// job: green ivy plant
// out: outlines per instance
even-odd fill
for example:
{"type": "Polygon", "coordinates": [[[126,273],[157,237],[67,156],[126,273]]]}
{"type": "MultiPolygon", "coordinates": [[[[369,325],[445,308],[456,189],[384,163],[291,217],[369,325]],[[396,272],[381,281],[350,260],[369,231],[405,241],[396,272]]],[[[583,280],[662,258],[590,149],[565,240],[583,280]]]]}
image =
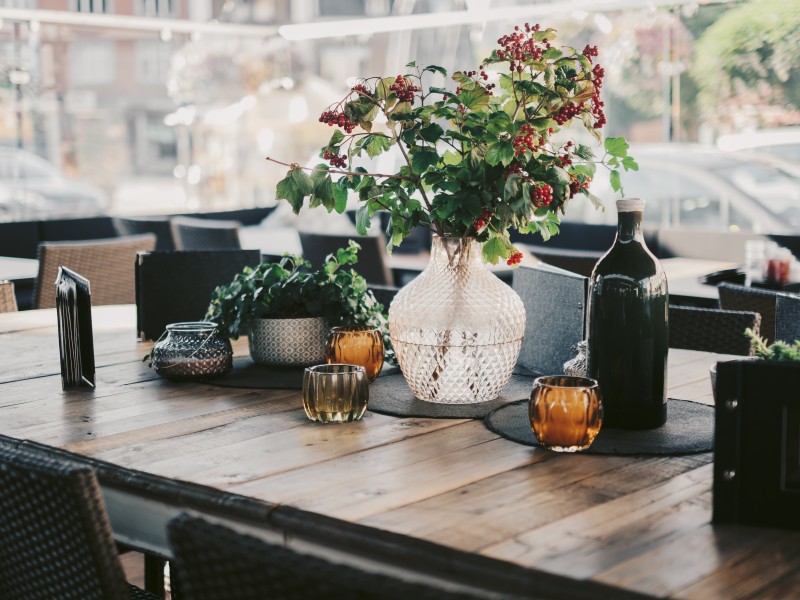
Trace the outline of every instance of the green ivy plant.
{"type": "Polygon", "coordinates": [[[761,337],[751,329],[745,329],[745,335],[750,339],[752,354],[758,357],[766,360],[781,361],[800,361],[800,340],[796,340],[791,344],[781,341],[776,341],[768,345],[766,339],[761,337]]]}
{"type": "Polygon", "coordinates": [[[322,267],[313,271],[311,263],[297,256],[286,255],[277,262],[263,263],[254,268],[248,266],[228,284],[219,286],[214,290],[205,318],[219,324],[224,333],[235,339],[248,331],[250,321],[259,318],[290,318],[323,317],[330,326],[351,326],[364,325],[381,329],[386,346],[387,358],[391,358],[391,346],[389,341],[387,320],[382,307],[368,288],[365,279],[354,270],[340,267],[357,264],[360,246],[351,240],[347,246],[327,256],[322,267]]]}
{"type": "Polygon", "coordinates": [[[356,218],[359,234],[366,234],[372,217],[379,211],[389,211],[389,249],[401,243],[414,227],[424,226],[439,235],[471,237],[482,243],[484,260],[493,264],[502,258],[514,265],[521,256],[510,242],[509,230],[540,234],[546,239],[558,232],[559,218],[574,195],[589,195],[598,206],[600,201],[589,194],[588,187],[599,163],[609,169],[612,188],[621,192],[620,169],[638,169],[624,138],[605,138],[603,156],[597,159],[589,146],[556,135],[572,125],[583,128],[599,140],[606,121],[600,94],[605,70],[593,62],[598,48],[588,45],[581,51],[557,45],[556,30],[526,25],[499,39],[497,48],[473,71],[453,73],[456,90],[445,89],[447,72],[439,66],[418,67],[413,61],[407,65],[409,72],[393,77],[371,77],[354,86],[345,98],[321,114],[320,121],[337,128],[319,155],[329,162],[310,169],[269,159],[291,167],[276,188],[277,198],[288,200],[297,214],[308,200],[310,207],[323,206],[330,211],[345,212],[350,191],[357,193],[360,203],[356,218]],[[353,162],[358,157],[374,158],[391,149],[402,157],[396,173],[371,173],[353,162]]]}

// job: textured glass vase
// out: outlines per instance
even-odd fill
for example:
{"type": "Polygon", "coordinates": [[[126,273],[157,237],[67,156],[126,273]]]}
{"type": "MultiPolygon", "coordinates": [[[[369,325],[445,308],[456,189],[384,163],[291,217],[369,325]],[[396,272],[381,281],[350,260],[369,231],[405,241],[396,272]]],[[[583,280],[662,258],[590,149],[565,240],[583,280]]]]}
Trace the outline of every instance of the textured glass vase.
{"type": "Polygon", "coordinates": [[[525,309],[519,296],[507,285],[490,272],[482,260],[480,244],[471,238],[448,238],[434,236],[430,263],[422,273],[398,293],[389,308],[389,331],[399,365],[411,390],[418,399],[441,403],[476,403],[496,399],[510,378],[519,353],[525,326],[525,309]]]}

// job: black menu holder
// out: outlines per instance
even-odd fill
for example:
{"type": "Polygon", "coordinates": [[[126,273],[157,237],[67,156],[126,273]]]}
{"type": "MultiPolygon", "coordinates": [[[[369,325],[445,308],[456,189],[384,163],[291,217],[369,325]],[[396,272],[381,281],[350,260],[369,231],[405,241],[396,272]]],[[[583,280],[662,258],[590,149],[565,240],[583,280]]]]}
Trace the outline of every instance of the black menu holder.
{"type": "Polygon", "coordinates": [[[58,271],[56,282],[56,309],[58,325],[62,388],[86,386],[95,388],[95,362],[94,358],[90,286],[89,280],[61,265],[58,271]]]}
{"type": "Polygon", "coordinates": [[[135,271],[136,283],[137,329],[140,340],[156,340],[163,334],[168,324],[178,322],[203,320],[213,291],[217,286],[230,283],[236,274],[241,273],[246,266],[256,267],[261,261],[260,250],[209,250],[205,251],[172,251],[140,252],[137,256],[135,271]]]}
{"type": "Polygon", "coordinates": [[[518,362],[522,366],[535,372],[550,375],[563,374],[563,363],[577,355],[575,345],[585,338],[585,310],[588,286],[588,278],[544,263],[531,267],[521,266],[514,271],[513,288],[521,297],[526,311],[526,327],[518,362]]]}
{"type": "Polygon", "coordinates": [[[730,523],[800,529],[800,393],[800,362],[749,360],[718,362],[715,391],[715,444],[713,498],[713,523],[730,523]]]}

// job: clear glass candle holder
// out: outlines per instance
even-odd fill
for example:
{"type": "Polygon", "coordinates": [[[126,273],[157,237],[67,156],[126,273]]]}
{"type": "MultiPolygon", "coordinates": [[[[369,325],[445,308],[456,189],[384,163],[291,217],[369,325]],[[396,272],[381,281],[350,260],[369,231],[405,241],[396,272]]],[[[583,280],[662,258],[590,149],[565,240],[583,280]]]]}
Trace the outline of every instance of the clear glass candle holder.
{"type": "Polygon", "coordinates": [[[603,418],[603,410],[601,394],[597,381],[589,378],[570,376],[544,376],[534,380],[529,407],[530,423],[540,445],[555,451],[564,452],[576,452],[588,449],[601,429],[603,418]]]}
{"type": "Polygon", "coordinates": [[[325,423],[334,422],[344,423],[357,420],[362,417],[367,407],[369,395],[366,371],[363,366],[347,364],[328,364],[305,368],[303,383],[303,407],[309,419],[325,423]]]}
{"type": "Polygon", "coordinates": [[[367,326],[360,326],[350,327],[342,326],[332,328],[327,338],[326,345],[326,359],[329,364],[352,364],[364,367],[369,383],[373,382],[379,374],[382,368],[384,360],[384,345],[381,330],[367,326]]]}

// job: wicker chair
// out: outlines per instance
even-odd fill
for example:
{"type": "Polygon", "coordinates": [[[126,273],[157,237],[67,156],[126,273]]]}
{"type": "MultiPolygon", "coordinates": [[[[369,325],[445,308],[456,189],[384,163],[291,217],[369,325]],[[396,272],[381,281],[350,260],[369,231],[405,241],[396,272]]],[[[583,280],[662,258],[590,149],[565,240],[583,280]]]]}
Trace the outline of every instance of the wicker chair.
{"type": "Polygon", "coordinates": [[[59,266],[66,266],[89,280],[91,285],[92,305],[131,304],[135,302],[135,262],[138,251],[151,251],[155,248],[156,238],[152,233],[144,235],[74,242],[47,242],[40,244],[38,253],[39,267],[34,298],[34,308],[55,308],[55,297],[54,284],[59,266]]]}
{"type": "Polygon", "coordinates": [[[149,233],[155,234],[157,240],[155,249],[158,251],[171,251],[175,250],[175,246],[172,235],[172,231],[169,216],[151,216],[149,217],[117,217],[113,219],[113,224],[116,231],[119,236],[124,236],[139,235],[149,233]]]}
{"type": "Polygon", "coordinates": [[[0,281],[0,313],[9,312],[15,312],[18,310],[15,293],[14,283],[9,281],[0,281]]]}
{"type": "Polygon", "coordinates": [[[477,597],[407,581],[387,575],[363,571],[345,564],[333,563],[318,557],[300,553],[280,545],[276,545],[188,515],[182,515],[169,522],[168,533],[174,556],[173,574],[177,576],[181,598],[189,600],[260,600],[264,598],[287,600],[302,600],[314,598],[405,600],[412,598],[416,600],[469,598],[476,600],[477,597]]]}
{"type": "Polygon", "coordinates": [[[747,355],[751,353],[749,340],[744,335],[745,328],[749,328],[758,333],[760,330],[761,318],[758,313],[682,306],[669,306],[669,347],[737,355],[747,355]]]}
{"type": "Polygon", "coordinates": [[[346,247],[351,239],[361,246],[358,256],[358,262],[353,268],[365,278],[368,283],[389,286],[394,284],[392,273],[386,261],[385,239],[381,235],[371,236],[337,235],[331,235],[307,232],[300,232],[300,239],[304,258],[310,261],[315,268],[322,265],[326,256],[341,248],[346,247]]]}
{"type": "Polygon", "coordinates": [[[180,216],[170,219],[172,234],[176,249],[181,250],[241,249],[239,234],[240,223],[232,220],[214,220],[180,216]]]}
{"type": "Polygon", "coordinates": [[[101,492],[95,474],[90,468],[46,457],[35,451],[9,448],[4,444],[0,449],[0,583],[0,597],[30,600],[78,600],[157,599],[157,597],[127,583],[117,553],[101,492]]]}
{"type": "Polygon", "coordinates": [[[755,312],[761,314],[761,335],[770,343],[775,340],[776,309],[776,297],[778,292],[771,290],[740,285],[725,282],[718,285],[719,304],[722,309],[727,310],[755,312]]]}
{"type": "Polygon", "coordinates": [[[800,339],[800,295],[780,293],[776,297],[776,331],[775,335],[776,339],[790,343],[800,339]]]}

